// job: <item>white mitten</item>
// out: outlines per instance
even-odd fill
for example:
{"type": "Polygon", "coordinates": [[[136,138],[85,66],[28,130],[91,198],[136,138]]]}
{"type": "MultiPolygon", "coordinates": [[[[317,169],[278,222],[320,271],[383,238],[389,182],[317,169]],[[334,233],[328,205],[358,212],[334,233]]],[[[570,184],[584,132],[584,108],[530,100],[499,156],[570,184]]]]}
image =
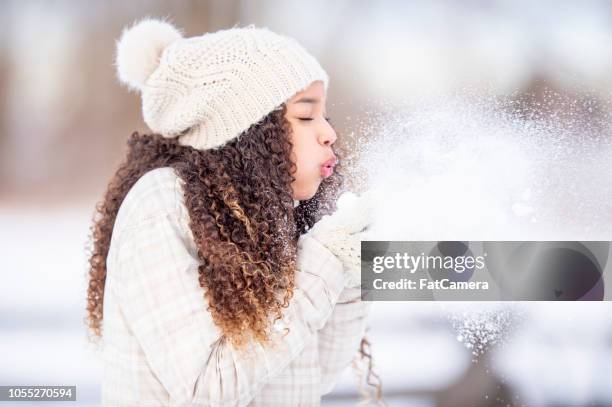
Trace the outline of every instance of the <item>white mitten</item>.
{"type": "Polygon", "coordinates": [[[365,229],[371,224],[374,205],[374,191],[366,191],[360,197],[351,192],[345,192],[338,198],[337,209],[333,214],[324,216],[308,231],[309,235],[320,242],[342,262],[347,279],[347,287],[358,287],[361,282],[361,241],[364,237],[365,229]]]}

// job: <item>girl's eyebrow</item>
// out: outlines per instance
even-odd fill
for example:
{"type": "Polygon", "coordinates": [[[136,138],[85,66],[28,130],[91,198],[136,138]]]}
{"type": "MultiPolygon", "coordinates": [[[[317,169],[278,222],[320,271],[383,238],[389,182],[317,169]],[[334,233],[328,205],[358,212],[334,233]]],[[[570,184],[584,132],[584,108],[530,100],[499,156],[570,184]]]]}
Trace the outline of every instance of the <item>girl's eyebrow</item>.
{"type": "Polygon", "coordinates": [[[306,97],[304,97],[294,102],[295,104],[300,103],[307,103],[314,104],[319,103],[319,99],[306,97]]]}

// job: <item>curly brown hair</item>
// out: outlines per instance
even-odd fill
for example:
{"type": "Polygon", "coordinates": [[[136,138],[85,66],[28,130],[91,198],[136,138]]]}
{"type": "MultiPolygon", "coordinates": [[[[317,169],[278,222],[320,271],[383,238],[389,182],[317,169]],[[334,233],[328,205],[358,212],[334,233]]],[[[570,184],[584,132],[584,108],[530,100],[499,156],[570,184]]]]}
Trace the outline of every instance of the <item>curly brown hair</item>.
{"type": "MultiPolygon", "coordinates": [[[[87,293],[87,323],[96,340],[102,336],[103,305],[106,274],[106,262],[114,223],[121,204],[131,188],[142,175],[155,168],[172,167],[184,183],[184,200],[201,263],[199,267],[199,283],[207,300],[212,317],[225,336],[238,348],[253,339],[266,344],[270,326],[288,305],[293,293],[297,259],[297,239],[324,215],[332,213],[343,183],[340,162],[332,176],[323,180],[316,194],[294,208],[291,185],[296,167],[291,158],[292,145],[290,141],[291,125],[285,118],[286,106],[282,105],[262,120],[219,148],[201,150],[179,144],[178,138],[165,138],[157,134],[141,134],[134,132],[129,139],[127,156],[109,183],[102,201],[97,204],[91,229],[92,250],[89,259],[89,283],[87,293]]],[[[362,358],[371,357],[362,347],[368,341],[363,337],[361,350],[362,358]]]]}

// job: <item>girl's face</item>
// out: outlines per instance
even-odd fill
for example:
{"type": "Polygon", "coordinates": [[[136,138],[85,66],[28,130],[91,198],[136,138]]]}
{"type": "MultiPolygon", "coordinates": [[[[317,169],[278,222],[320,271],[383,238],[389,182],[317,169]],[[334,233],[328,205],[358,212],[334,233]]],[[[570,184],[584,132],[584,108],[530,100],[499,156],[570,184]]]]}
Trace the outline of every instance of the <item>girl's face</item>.
{"type": "Polygon", "coordinates": [[[311,198],[317,191],[322,180],[332,174],[336,159],[331,146],[336,141],[337,135],[326,118],[325,95],[323,81],[315,81],[309,87],[293,96],[286,104],[286,112],[285,117],[291,125],[292,133],[290,140],[293,145],[291,157],[297,168],[293,175],[295,180],[292,184],[293,198],[297,200],[305,200],[311,198]]]}

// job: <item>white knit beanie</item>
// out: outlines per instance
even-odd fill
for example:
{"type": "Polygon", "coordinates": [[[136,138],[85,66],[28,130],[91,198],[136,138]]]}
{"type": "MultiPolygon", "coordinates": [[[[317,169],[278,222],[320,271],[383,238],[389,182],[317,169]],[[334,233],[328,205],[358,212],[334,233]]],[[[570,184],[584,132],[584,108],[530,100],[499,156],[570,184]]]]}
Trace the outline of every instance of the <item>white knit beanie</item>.
{"type": "Polygon", "coordinates": [[[252,25],[242,28],[233,28],[205,34],[197,37],[184,38],[181,32],[164,20],[144,19],[125,29],[117,43],[116,64],[119,81],[141,93],[143,118],[151,130],[165,137],[179,136],[178,143],[200,149],[217,147],[239,135],[314,81],[321,80],[327,92],[328,75],[314,58],[293,39],[274,33],[266,28],[257,28],[252,25]]]}

